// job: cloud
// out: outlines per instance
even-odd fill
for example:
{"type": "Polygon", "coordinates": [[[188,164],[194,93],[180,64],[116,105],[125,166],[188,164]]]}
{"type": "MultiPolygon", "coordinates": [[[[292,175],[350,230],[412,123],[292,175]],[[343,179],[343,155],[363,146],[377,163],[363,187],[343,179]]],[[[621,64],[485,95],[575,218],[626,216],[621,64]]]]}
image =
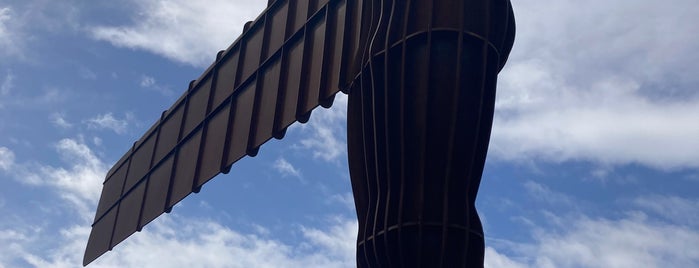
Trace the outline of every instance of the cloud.
{"type": "Polygon", "coordinates": [[[112,113],[106,113],[87,120],[88,127],[96,129],[108,129],[113,131],[118,134],[122,134],[126,133],[129,123],[132,119],[132,115],[127,113],[125,119],[118,119],[114,117],[112,113]]]}
{"type": "Polygon", "coordinates": [[[699,199],[692,199],[675,196],[652,195],[650,196],[645,196],[634,199],[633,204],[645,210],[661,216],[662,217],[676,224],[679,224],[699,227],[699,199]]]}
{"type": "Polygon", "coordinates": [[[561,206],[573,206],[574,204],[570,197],[564,194],[553,191],[548,187],[533,181],[526,181],[524,187],[530,196],[535,199],[546,203],[550,205],[561,206]]]}
{"type": "Polygon", "coordinates": [[[525,264],[516,261],[511,259],[506,255],[498,253],[494,248],[490,247],[486,247],[485,252],[485,256],[484,267],[489,268],[524,268],[529,267],[525,264]]]}
{"type": "Polygon", "coordinates": [[[20,52],[21,42],[19,30],[17,28],[17,24],[13,23],[15,19],[16,15],[11,7],[7,6],[3,7],[0,7],[0,56],[12,56],[17,54],[20,52]]]}
{"type": "Polygon", "coordinates": [[[9,94],[10,92],[14,87],[14,81],[15,77],[9,70],[5,76],[5,77],[0,85],[0,96],[3,96],[9,94]]]}
{"type": "Polygon", "coordinates": [[[285,159],[283,158],[278,158],[274,163],[273,167],[280,173],[285,177],[288,176],[292,176],[294,177],[301,178],[301,172],[285,159]]]}
{"type": "Polygon", "coordinates": [[[692,1],[682,0],[667,4],[648,1],[635,1],[625,0],[580,8],[578,2],[546,0],[542,1],[514,3],[518,22],[518,35],[510,61],[500,77],[492,141],[490,151],[495,158],[513,161],[536,159],[552,162],[573,161],[589,161],[607,165],[620,165],[636,163],[660,169],[699,168],[699,142],[696,138],[699,134],[699,95],[696,90],[699,85],[697,61],[699,56],[694,50],[699,44],[699,37],[691,34],[693,25],[699,24],[699,18],[693,16],[699,9],[692,1]]]}
{"type": "Polygon", "coordinates": [[[351,212],[355,212],[355,206],[354,197],[352,192],[346,192],[348,193],[340,194],[335,194],[331,196],[329,200],[343,205],[345,207],[351,212]]]}
{"type": "Polygon", "coordinates": [[[140,83],[139,83],[141,87],[147,89],[155,91],[165,96],[171,96],[175,93],[168,87],[164,86],[158,84],[155,78],[151,77],[152,76],[143,75],[141,78],[140,83]]]}
{"type": "Polygon", "coordinates": [[[65,119],[65,116],[61,113],[52,113],[50,117],[51,123],[60,128],[65,129],[71,128],[73,125],[65,119]]]}
{"type": "Polygon", "coordinates": [[[98,201],[105,175],[108,169],[107,165],[99,158],[95,154],[87,145],[77,140],[71,139],[63,139],[56,144],[56,149],[59,155],[67,165],[67,167],[57,167],[48,165],[34,164],[22,164],[22,168],[17,170],[15,174],[17,180],[23,182],[38,186],[49,187],[56,190],[59,196],[70,203],[80,214],[87,219],[92,219],[93,215],[93,210],[98,201]]]}
{"type": "Polygon", "coordinates": [[[313,112],[308,124],[301,125],[301,132],[304,133],[305,138],[300,141],[301,147],[312,151],[314,158],[319,158],[329,162],[336,162],[341,157],[346,155],[346,125],[347,95],[343,94],[338,94],[335,98],[334,105],[329,109],[316,108],[313,112]]]}
{"type": "Polygon", "coordinates": [[[11,169],[15,162],[15,156],[13,151],[6,147],[0,147],[0,170],[4,171],[8,171],[11,169]]]}
{"type": "Polygon", "coordinates": [[[242,31],[242,27],[246,21],[254,19],[264,8],[267,2],[261,1],[238,1],[216,0],[203,2],[180,0],[167,1],[161,0],[132,1],[139,16],[135,17],[131,25],[113,26],[100,26],[89,29],[94,39],[107,41],[116,46],[147,51],[178,62],[199,66],[204,66],[213,62],[216,52],[226,48],[233,42],[242,31]]]}
{"type": "Polygon", "coordinates": [[[13,152],[4,147],[0,147],[0,167],[6,170],[16,181],[29,185],[49,188],[55,190],[60,197],[71,205],[79,214],[91,219],[93,210],[99,198],[104,177],[107,171],[107,165],[85,144],[79,140],[73,139],[63,139],[56,144],[55,148],[59,156],[67,166],[57,166],[28,162],[16,162],[13,152]]]}
{"type": "MultiPolygon", "coordinates": [[[[336,216],[330,217],[323,228],[302,226],[292,227],[301,234],[301,239],[294,243],[285,243],[271,238],[259,237],[270,231],[265,227],[256,225],[257,233],[245,234],[207,219],[183,217],[175,213],[159,218],[146,227],[143,232],[137,233],[92,264],[91,267],[307,267],[354,267],[354,246],[357,229],[356,220],[336,216]]],[[[65,163],[61,167],[36,163],[21,163],[26,168],[13,174],[17,180],[51,190],[62,198],[57,202],[64,202],[81,217],[60,225],[57,230],[25,224],[11,224],[5,229],[8,219],[0,220],[0,243],[5,245],[0,254],[0,267],[30,266],[35,267],[78,267],[82,261],[82,255],[90,229],[90,225],[107,165],[86,145],[77,139],[65,139],[57,142],[56,149],[65,163]],[[26,181],[27,176],[33,178],[31,183],[26,181]]],[[[0,159],[5,159],[10,149],[2,147],[0,151],[0,159]]]]}
{"type": "Polygon", "coordinates": [[[146,231],[136,234],[96,261],[93,265],[97,267],[261,267],[352,267],[354,263],[354,237],[348,239],[347,235],[356,236],[357,228],[353,222],[345,219],[340,219],[336,222],[329,222],[328,229],[301,228],[303,236],[302,242],[298,244],[288,244],[272,239],[262,238],[254,234],[243,234],[211,221],[172,217],[157,220],[147,227],[146,231]]]}
{"type": "Polygon", "coordinates": [[[627,268],[638,267],[696,267],[699,263],[699,251],[695,250],[694,244],[699,243],[699,233],[695,228],[664,222],[650,221],[644,213],[631,211],[625,217],[618,219],[599,218],[593,219],[581,214],[557,219],[560,223],[556,229],[532,229],[534,241],[523,243],[507,242],[505,246],[495,246],[506,250],[512,254],[503,255],[492,248],[486,249],[486,267],[538,267],[545,268],[562,267],[604,267],[627,268]]]}
{"type": "Polygon", "coordinates": [[[144,88],[148,88],[154,86],[156,83],[155,79],[152,77],[144,75],[141,79],[140,86],[144,88]]]}
{"type": "Polygon", "coordinates": [[[547,233],[540,235],[538,247],[531,256],[537,256],[535,262],[537,267],[691,267],[699,265],[699,251],[691,249],[699,242],[699,233],[694,229],[676,225],[655,223],[648,221],[643,213],[614,221],[610,220],[581,218],[571,222],[572,226],[571,230],[563,234],[547,233]]]}
{"type": "MultiPolygon", "coordinates": [[[[244,234],[212,221],[182,217],[172,214],[151,223],[141,232],[134,235],[92,263],[89,267],[354,267],[354,241],[357,229],[356,222],[344,219],[328,222],[328,228],[319,229],[299,227],[303,236],[299,244],[286,244],[277,240],[261,237],[255,234],[244,234]]],[[[16,263],[25,262],[34,267],[77,267],[82,261],[82,254],[90,229],[89,224],[71,226],[61,230],[56,238],[61,241],[58,247],[43,251],[38,247],[34,247],[40,240],[56,235],[38,231],[38,237],[26,237],[26,233],[16,232],[10,233],[13,237],[4,240],[0,231],[0,241],[13,240],[15,244],[13,255],[7,255],[3,263],[16,263]]]]}

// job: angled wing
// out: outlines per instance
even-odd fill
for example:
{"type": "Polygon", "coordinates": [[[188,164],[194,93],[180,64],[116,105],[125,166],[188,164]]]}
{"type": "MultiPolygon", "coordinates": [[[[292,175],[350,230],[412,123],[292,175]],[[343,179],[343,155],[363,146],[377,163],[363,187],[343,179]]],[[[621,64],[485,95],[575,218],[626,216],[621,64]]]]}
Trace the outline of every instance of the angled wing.
{"type": "Polygon", "coordinates": [[[255,21],[247,23],[242,35],[226,50],[218,53],[216,60],[198,79],[191,82],[189,88],[131,148],[107,173],[83,262],[87,265],[163,213],[170,211],[175,204],[193,192],[198,192],[205,183],[221,172],[226,173],[232,164],[246,155],[254,156],[261,145],[273,137],[282,138],[288,126],[297,121],[306,122],[312,110],[319,105],[330,107],[336,93],[347,86],[357,74],[358,64],[347,64],[359,51],[360,21],[351,18],[360,17],[357,1],[347,0],[278,0],[271,3],[255,21]]]}

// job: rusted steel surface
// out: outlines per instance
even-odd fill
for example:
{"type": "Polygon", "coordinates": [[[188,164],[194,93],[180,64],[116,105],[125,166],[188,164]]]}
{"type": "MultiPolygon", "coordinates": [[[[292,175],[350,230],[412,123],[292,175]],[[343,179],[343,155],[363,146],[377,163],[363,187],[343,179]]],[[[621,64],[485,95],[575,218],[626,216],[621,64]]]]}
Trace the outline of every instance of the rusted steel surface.
{"type": "Polygon", "coordinates": [[[227,173],[231,165],[246,155],[255,156],[261,145],[273,137],[282,138],[288,126],[297,121],[305,123],[316,106],[330,107],[336,93],[341,90],[349,94],[348,121],[348,148],[351,179],[359,221],[357,248],[357,266],[365,267],[478,267],[483,265],[483,232],[474,204],[486,155],[492,121],[497,74],[503,67],[514,41],[514,20],[509,0],[276,0],[253,22],[246,24],[243,34],[227,49],[217,55],[216,60],[132,147],[107,174],[84,259],[85,266],[185,198],[219,173],[227,173]]]}
{"type": "Polygon", "coordinates": [[[196,80],[191,82],[189,88],[107,173],[84,259],[85,266],[163,213],[170,211],[173,206],[192,192],[198,192],[202,185],[246,155],[255,155],[259,147],[273,137],[282,138],[287,127],[297,121],[306,122],[312,110],[321,104],[328,108],[342,83],[341,62],[352,55],[342,56],[350,51],[343,49],[344,42],[356,39],[346,36],[347,18],[354,15],[347,9],[345,0],[277,0],[269,3],[268,7],[255,21],[248,24],[243,33],[229,48],[219,53],[215,62],[196,80]]]}

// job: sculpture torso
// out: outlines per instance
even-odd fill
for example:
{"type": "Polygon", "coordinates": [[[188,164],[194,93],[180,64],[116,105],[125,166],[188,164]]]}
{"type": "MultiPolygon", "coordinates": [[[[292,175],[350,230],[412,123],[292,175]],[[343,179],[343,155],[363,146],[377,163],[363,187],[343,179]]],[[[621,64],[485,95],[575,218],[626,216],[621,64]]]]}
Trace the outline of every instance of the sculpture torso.
{"type": "Polygon", "coordinates": [[[484,250],[483,230],[474,205],[485,160],[492,122],[497,74],[506,61],[514,36],[514,22],[509,1],[434,1],[428,0],[386,1],[357,1],[362,7],[362,28],[367,32],[360,47],[361,68],[350,89],[348,113],[348,146],[350,170],[360,228],[358,238],[357,267],[482,267],[484,250]]]}

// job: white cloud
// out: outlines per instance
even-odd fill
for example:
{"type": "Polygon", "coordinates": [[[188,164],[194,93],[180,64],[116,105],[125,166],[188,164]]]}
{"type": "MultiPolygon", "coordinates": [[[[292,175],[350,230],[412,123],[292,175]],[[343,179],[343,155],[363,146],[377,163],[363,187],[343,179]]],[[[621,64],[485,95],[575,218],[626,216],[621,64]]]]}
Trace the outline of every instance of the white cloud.
{"type": "MultiPolygon", "coordinates": [[[[0,96],[6,95],[10,93],[10,92],[14,87],[14,81],[15,77],[9,70],[5,76],[5,77],[0,85],[0,96]]],[[[2,38],[1,35],[0,38],[2,38]]]]}
{"type": "Polygon", "coordinates": [[[490,152],[497,158],[511,160],[539,159],[553,162],[581,160],[613,165],[635,163],[662,169],[699,168],[699,141],[695,137],[699,136],[699,95],[696,90],[699,85],[696,48],[699,44],[699,37],[691,33],[699,18],[693,15],[699,12],[699,6],[688,0],[675,1],[671,4],[642,1],[624,0],[601,4],[590,3],[583,8],[575,1],[544,0],[514,3],[518,26],[518,35],[511,59],[500,78],[496,115],[490,152]]]}
{"type": "Polygon", "coordinates": [[[85,143],[71,139],[62,139],[56,146],[57,151],[63,160],[67,163],[68,167],[56,167],[45,165],[34,166],[32,165],[27,166],[23,174],[18,174],[18,180],[26,180],[31,183],[42,186],[48,186],[54,188],[62,198],[72,203],[78,212],[86,218],[90,219],[94,216],[92,211],[97,203],[100,195],[105,175],[108,169],[107,165],[99,158],[95,154],[85,143]]]}
{"type": "Polygon", "coordinates": [[[334,104],[330,109],[316,108],[307,124],[301,126],[301,130],[307,138],[302,139],[300,142],[302,148],[312,150],[314,158],[320,158],[329,162],[335,162],[341,157],[346,155],[346,124],[347,95],[339,93],[335,98],[334,104]]]}
{"type": "Polygon", "coordinates": [[[674,196],[651,195],[637,198],[632,202],[637,206],[645,210],[661,216],[674,223],[692,226],[699,226],[699,199],[691,199],[674,196]]]}
{"type": "Polygon", "coordinates": [[[0,170],[7,171],[9,171],[14,164],[15,162],[15,156],[13,151],[6,147],[0,147],[0,170]]]}
{"type": "Polygon", "coordinates": [[[534,241],[526,243],[502,243],[512,254],[504,255],[491,248],[486,249],[486,267],[539,267],[543,268],[594,267],[632,268],[637,267],[659,268],[664,267],[695,267],[699,265],[699,252],[694,245],[699,244],[699,232],[694,228],[686,226],[650,220],[642,212],[631,212],[621,219],[598,218],[594,219],[581,215],[555,219],[560,223],[556,229],[532,229],[534,241]]]}
{"type": "Polygon", "coordinates": [[[156,82],[154,78],[149,76],[143,75],[141,79],[140,86],[144,88],[147,88],[152,86],[156,84],[156,82]]]}
{"type": "Polygon", "coordinates": [[[339,203],[346,207],[349,211],[355,212],[355,206],[354,197],[352,192],[346,192],[348,193],[340,194],[335,194],[330,197],[330,201],[339,203]]]}
{"type": "Polygon", "coordinates": [[[484,267],[489,268],[524,268],[528,267],[526,264],[513,260],[506,255],[498,253],[494,248],[490,247],[486,247],[485,252],[485,256],[484,267]]]}
{"type": "Polygon", "coordinates": [[[73,125],[65,119],[65,115],[64,115],[61,113],[52,113],[50,117],[51,123],[60,128],[67,129],[67,128],[71,128],[73,125]]]}
{"type": "MultiPolygon", "coordinates": [[[[270,238],[260,237],[270,233],[266,227],[256,225],[257,234],[247,234],[236,231],[213,221],[204,219],[183,217],[175,213],[159,218],[145,228],[143,232],[137,233],[94,262],[90,267],[304,267],[354,267],[354,246],[357,229],[356,220],[339,217],[330,217],[325,228],[318,228],[301,226],[293,227],[303,235],[299,242],[290,244],[270,238]]],[[[33,185],[45,187],[55,192],[81,216],[72,223],[61,225],[58,231],[22,224],[12,224],[10,229],[0,229],[0,241],[4,246],[0,254],[0,267],[30,266],[35,267],[78,267],[82,261],[82,256],[90,230],[90,225],[101,187],[101,182],[108,166],[86,145],[77,140],[63,139],[55,146],[66,165],[57,167],[34,163],[24,163],[25,171],[14,174],[19,182],[33,176],[33,185]]],[[[2,148],[0,152],[8,151],[2,148]]]]}
{"type": "MultiPolygon", "coordinates": [[[[255,234],[244,234],[212,221],[181,217],[172,214],[167,217],[159,218],[147,226],[144,231],[134,235],[92,263],[89,267],[354,267],[354,245],[357,227],[354,221],[339,218],[328,223],[330,227],[321,229],[299,227],[303,235],[300,244],[287,244],[273,239],[263,238],[255,234]]],[[[78,267],[82,261],[82,255],[90,229],[88,224],[63,228],[57,237],[51,238],[60,240],[59,247],[42,251],[37,245],[44,236],[56,236],[45,232],[37,231],[38,237],[27,237],[27,233],[8,231],[7,235],[13,236],[5,239],[0,231],[0,241],[14,241],[12,255],[8,253],[1,262],[7,264],[26,262],[35,267],[78,267]]]]}
{"type": "Polygon", "coordinates": [[[144,231],[133,236],[110,252],[103,256],[91,265],[97,267],[352,267],[354,263],[354,237],[348,239],[347,235],[356,236],[356,227],[350,220],[341,220],[331,223],[328,229],[312,229],[302,228],[303,237],[302,242],[296,245],[286,244],[273,239],[262,238],[254,234],[244,234],[233,230],[214,222],[192,219],[171,217],[158,220],[147,227],[144,231]]]}
{"type": "Polygon", "coordinates": [[[238,1],[216,0],[202,2],[198,1],[176,0],[169,1],[161,0],[132,1],[139,15],[134,20],[132,25],[122,26],[105,26],[95,27],[90,30],[95,39],[108,41],[116,46],[144,50],[160,55],[172,60],[198,66],[204,66],[213,62],[217,51],[227,48],[237,37],[242,31],[242,27],[247,20],[252,20],[263,10],[268,2],[262,1],[238,1]]]}
{"type": "Polygon", "coordinates": [[[78,75],[82,78],[86,80],[97,80],[98,77],[96,73],[92,70],[86,67],[82,66],[78,69],[78,75]]]}
{"type": "Polygon", "coordinates": [[[273,166],[278,172],[282,174],[282,176],[292,176],[294,177],[301,178],[301,174],[300,170],[296,168],[284,158],[279,158],[274,162],[273,166]]]}
{"type": "Polygon", "coordinates": [[[101,192],[103,179],[107,171],[107,165],[85,144],[79,140],[69,139],[63,139],[56,144],[55,148],[61,158],[67,166],[56,166],[27,162],[18,163],[14,158],[14,154],[8,148],[0,147],[0,168],[5,167],[12,177],[19,182],[35,186],[47,187],[55,190],[59,197],[67,201],[84,217],[91,218],[101,192]]]}
{"type": "Polygon", "coordinates": [[[12,8],[8,6],[0,7],[0,56],[10,56],[15,55],[20,52],[20,47],[21,47],[18,29],[16,28],[17,24],[13,23],[16,16],[12,8]]]}
{"type": "Polygon", "coordinates": [[[570,206],[575,204],[570,197],[564,194],[553,191],[548,187],[539,183],[532,181],[528,181],[524,183],[524,187],[527,191],[530,197],[534,198],[534,199],[548,203],[549,205],[564,206],[570,206]]]}
{"type": "Polygon", "coordinates": [[[531,256],[536,256],[536,267],[693,267],[699,265],[699,250],[693,249],[699,241],[699,233],[693,229],[676,225],[653,223],[648,221],[643,214],[637,214],[623,219],[614,221],[602,219],[597,220],[581,218],[571,222],[571,229],[564,234],[548,233],[540,234],[538,247],[531,256]]]}
{"type": "Polygon", "coordinates": [[[171,96],[175,93],[168,87],[164,86],[158,84],[155,78],[152,77],[147,75],[143,75],[141,78],[140,83],[139,83],[141,87],[147,89],[156,91],[165,96],[171,96]]]}
{"type": "Polygon", "coordinates": [[[127,113],[125,119],[118,119],[114,117],[112,113],[106,113],[87,120],[88,127],[98,129],[108,129],[113,131],[118,134],[122,134],[126,133],[129,122],[133,119],[132,115],[127,113]]]}
{"type": "Polygon", "coordinates": [[[302,228],[304,237],[309,240],[312,245],[320,247],[323,251],[323,255],[339,261],[342,265],[342,267],[349,267],[356,266],[355,260],[356,250],[356,241],[358,229],[358,224],[356,220],[349,220],[339,217],[334,217],[330,227],[328,230],[324,230],[315,228],[302,228]]]}

